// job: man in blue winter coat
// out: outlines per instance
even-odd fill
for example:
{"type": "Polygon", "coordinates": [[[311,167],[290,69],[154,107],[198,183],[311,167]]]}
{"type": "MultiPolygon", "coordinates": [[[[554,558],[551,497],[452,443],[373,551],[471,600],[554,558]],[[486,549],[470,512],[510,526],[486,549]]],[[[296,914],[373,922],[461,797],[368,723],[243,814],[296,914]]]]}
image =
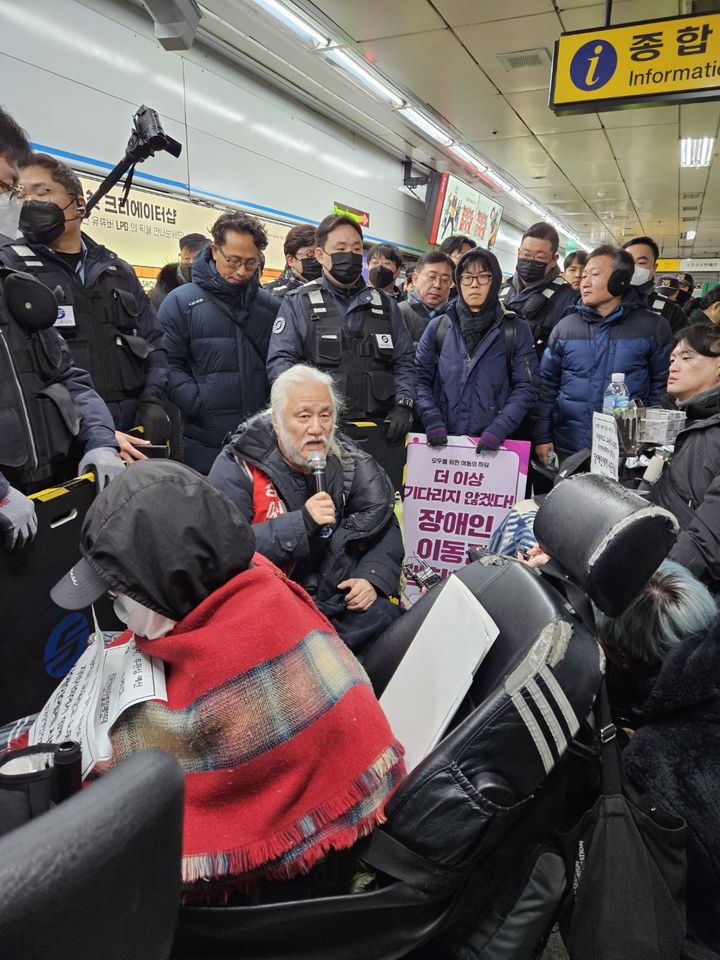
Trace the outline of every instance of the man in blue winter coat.
{"type": "Polygon", "coordinates": [[[194,258],[191,281],[171,292],[162,303],[159,317],[165,332],[169,364],[168,395],[184,415],[183,450],[185,463],[206,475],[227,436],[241,422],[265,406],[269,396],[266,364],[269,340],[280,300],[260,287],[258,273],[261,252],[268,245],[265,230],[257,219],[240,211],[220,216],[211,229],[213,240],[194,258]]]}
{"type": "Polygon", "coordinates": [[[517,428],[536,400],[537,362],[530,330],[525,321],[505,312],[498,299],[502,276],[496,256],[481,248],[474,248],[462,256],[456,268],[455,281],[459,296],[449,304],[446,315],[430,321],[417,347],[417,408],[430,445],[446,445],[448,434],[477,436],[477,450],[496,450],[517,428]]]}
{"type": "Polygon", "coordinates": [[[592,414],[602,410],[603,396],[613,373],[623,373],[631,399],[645,406],[659,405],[665,391],[672,337],[668,321],[646,309],[644,294],[631,284],[635,274],[635,262],[628,252],[604,244],[591,253],[584,271],[580,289],[581,303],[554,327],[541,363],[539,397],[535,413],[534,435],[538,457],[545,464],[551,451],[566,455],[592,445],[592,414]]]}

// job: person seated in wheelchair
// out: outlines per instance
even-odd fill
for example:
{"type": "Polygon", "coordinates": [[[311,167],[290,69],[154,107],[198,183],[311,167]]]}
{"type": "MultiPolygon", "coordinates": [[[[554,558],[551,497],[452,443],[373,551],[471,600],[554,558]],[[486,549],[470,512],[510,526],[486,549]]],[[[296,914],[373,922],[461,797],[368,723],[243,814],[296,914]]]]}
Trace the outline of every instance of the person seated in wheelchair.
{"type": "MultiPolygon", "coordinates": [[[[51,592],[54,602],[67,609],[82,609],[110,590],[116,610],[143,653],[163,661],[168,699],[134,704],[111,727],[112,756],[95,767],[90,777],[97,777],[137,750],[159,749],[178,759],[186,778],[182,873],[187,896],[223,902],[234,888],[245,889],[260,879],[288,879],[305,874],[330,852],[344,851],[384,820],[385,803],[405,773],[402,747],[397,743],[361,666],[305,592],[255,550],[255,534],[236,507],[196,472],[179,463],[149,460],[138,463],[104,490],[92,504],[82,528],[81,558],[51,592]]],[[[131,635],[126,631],[114,643],[127,643],[131,635]]]]}
{"type": "Polygon", "coordinates": [[[298,364],[279,375],[272,385],[270,409],[243,422],[218,456],[207,479],[233,502],[245,519],[252,524],[258,550],[307,590],[350,648],[357,653],[397,617],[400,609],[387,598],[397,593],[403,552],[402,536],[394,513],[394,488],[387,474],[374,458],[336,430],[341,401],[331,375],[308,365],[298,364]],[[318,492],[316,476],[318,461],[325,481],[318,492]]]}
{"type": "Polygon", "coordinates": [[[608,693],[614,709],[621,706],[622,722],[636,728],[622,754],[625,770],[637,787],[662,809],[683,819],[687,825],[687,888],[686,899],[688,938],[720,953],[720,670],[720,621],[713,596],[686,568],[672,561],[664,561],[626,611],[613,619],[595,609],[597,635],[608,659],[608,693]]]}

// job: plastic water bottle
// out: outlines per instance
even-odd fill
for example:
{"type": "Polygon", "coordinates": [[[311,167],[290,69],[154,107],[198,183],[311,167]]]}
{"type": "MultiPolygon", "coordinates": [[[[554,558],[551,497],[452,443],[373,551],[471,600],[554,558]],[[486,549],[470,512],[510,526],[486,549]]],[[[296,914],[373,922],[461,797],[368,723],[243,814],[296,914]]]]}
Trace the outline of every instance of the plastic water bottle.
{"type": "Polygon", "coordinates": [[[630,399],[629,392],[625,383],[625,377],[624,373],[613,373],[611,376],[611,381],[604,394],[602,413],[616,416],[620,416],[629,409],[630,399]]]}

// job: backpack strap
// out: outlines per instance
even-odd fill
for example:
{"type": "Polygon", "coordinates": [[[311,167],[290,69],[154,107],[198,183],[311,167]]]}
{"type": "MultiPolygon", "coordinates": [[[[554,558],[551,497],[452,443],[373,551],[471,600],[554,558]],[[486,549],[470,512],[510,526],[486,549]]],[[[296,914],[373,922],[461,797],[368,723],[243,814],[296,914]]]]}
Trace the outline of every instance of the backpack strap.
{"type": "MultiPolygon", "coordinates": [[[[511,382],[516,340],[516,314],[506,309],[501,302],[503,317],[504,345],[505,350],[506,368],[509,382],[511,382]]],[[[444,314],[437,327],[435,336],[436,360],[439,359],[440,354],[451,325],[451,321],[448,315],[444,314]]]]}

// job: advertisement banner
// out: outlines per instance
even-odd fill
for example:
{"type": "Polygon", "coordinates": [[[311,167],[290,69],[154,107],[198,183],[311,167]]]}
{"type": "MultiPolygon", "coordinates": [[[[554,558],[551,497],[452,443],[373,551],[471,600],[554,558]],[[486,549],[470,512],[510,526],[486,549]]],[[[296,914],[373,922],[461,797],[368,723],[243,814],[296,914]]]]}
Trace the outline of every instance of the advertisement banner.
{"type": "MultiPolygon", "coordinates": [[[[113,187],[91,212],[83,227],[95,241],[104,245],[132,264],[145,287],[152,288],[159,270],[164,264],[178,260],[180,238],[190,233],[201,233],[210,240],[210,228],[217,218],[230,209],[194,202],[171,195],[144,190],[133,186],[129,193],[127,206],[120,206],[125,187],[121,184],[113,187]]],[[[289,225],[260,220],[266,230],[269,242],[265,254],[267,268],[284,269],[283,244],[289,225]]],[[[80,177],[86,200],[94,193],[101,181],[82,173],[80,177]]]]}
{"type": "Polygon", "coordinates": [[[720,80],[720,13],[706,13],[690,16],[665,18],[562,34],[555,44],[549,106],[557,114],[607,111],[637,104],[676,103],[717,99],[720,80]]]}
{"type": "MultiPolygon", "coordinates": [[[[487,546],[492,535],[514,504],[525,495],[531,444],[524,441],[506,441],[498,451],[476,453],[477,438],[450,435],[447,446],[431,447],[426,444],[424,434],[411,433],[408,440],[406,476],[403,506],[406,554],[406,561],[417,569],[416,557],[422,559],[444,579],[467,563],[467,548],[487,546]]],[[[408,580],[406,594],[411,604],[419,594],[418,588],[408,580]]]]}
{"type": "Polygon", "coordinates": [[[443,172],[429,240],[432,244],[440,244],[445,238],[455,234],[462,234],[471,238],[480,246],[491,249],[496,241],[503,209],[502,205],[496,201],[486,197],[477,190],[451,174],[443,172]]]}

